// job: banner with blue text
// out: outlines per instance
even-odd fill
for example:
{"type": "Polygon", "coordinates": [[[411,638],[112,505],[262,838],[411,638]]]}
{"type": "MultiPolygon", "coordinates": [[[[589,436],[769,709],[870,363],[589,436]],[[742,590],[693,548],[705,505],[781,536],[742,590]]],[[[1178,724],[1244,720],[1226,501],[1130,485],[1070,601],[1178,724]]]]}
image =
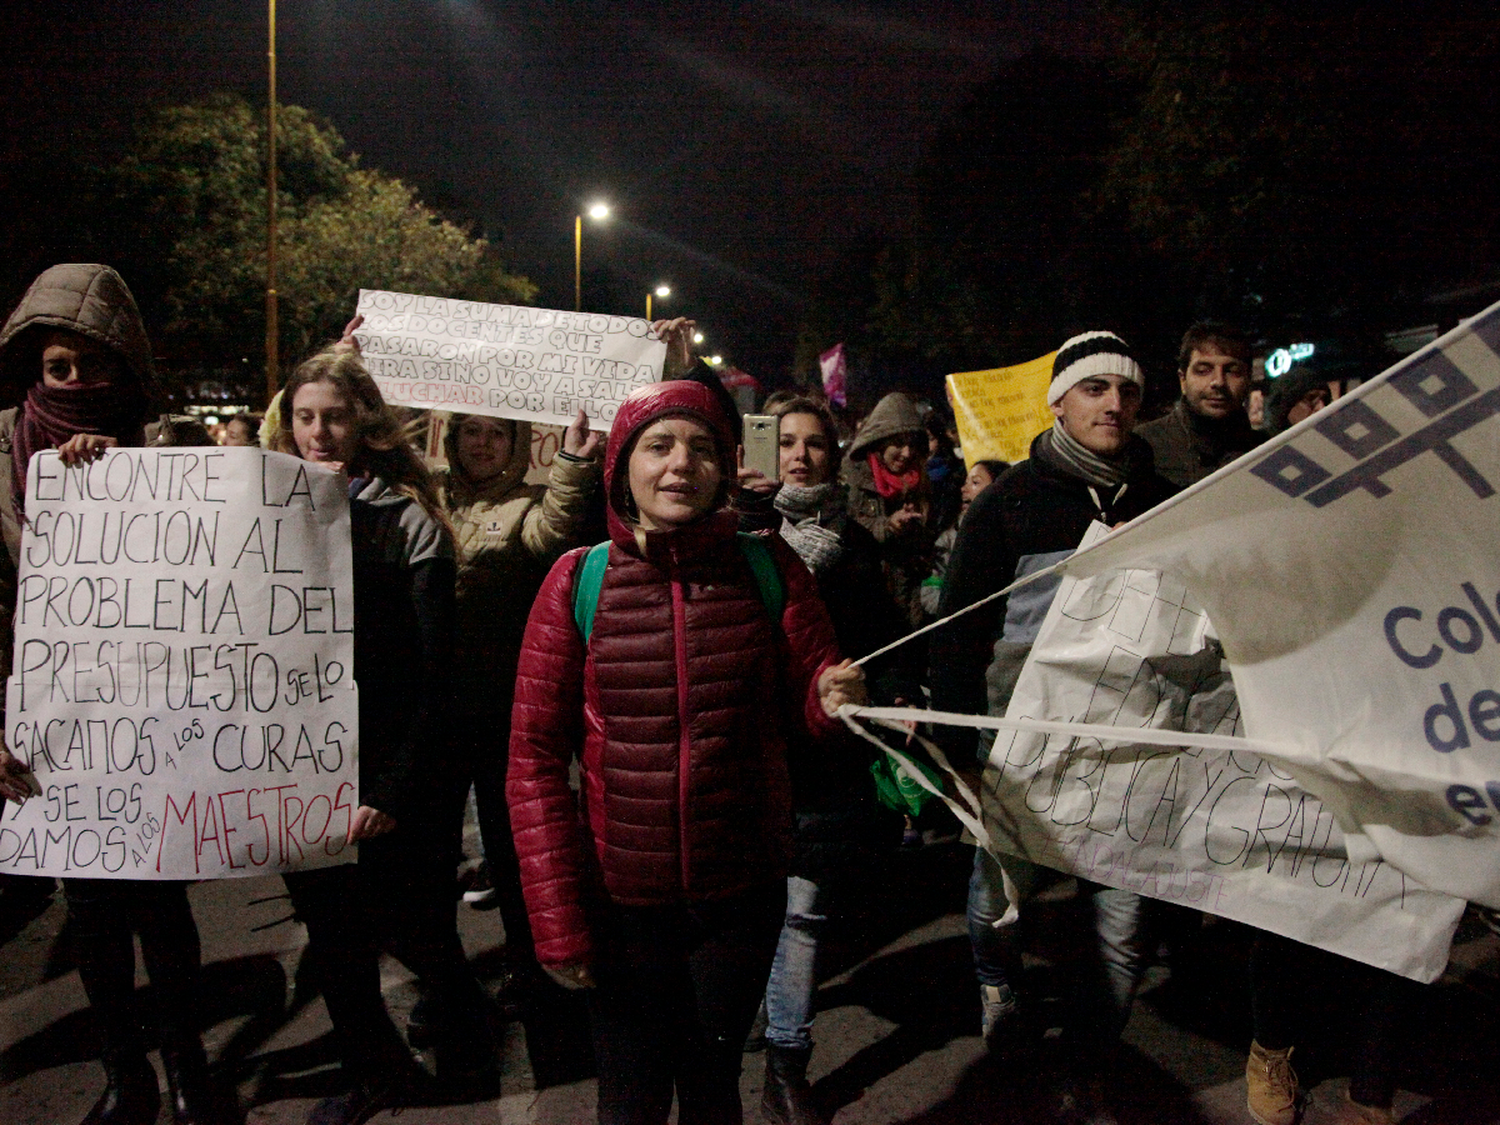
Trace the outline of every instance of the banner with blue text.
{"type": "Polygon", "coordinates": [[[1424,887],[1500,909],[1500,481],[1500,311],[1498,304],[1301,423],[1060,565],[1064,573],[1083,578],[1130,566],[1162,571],[1180,583],[1212,620],[1232,671],[1247,736],[1285,747],[1277,765],[1336,816],[1355,862],[1377,858],[1424,887]]]}

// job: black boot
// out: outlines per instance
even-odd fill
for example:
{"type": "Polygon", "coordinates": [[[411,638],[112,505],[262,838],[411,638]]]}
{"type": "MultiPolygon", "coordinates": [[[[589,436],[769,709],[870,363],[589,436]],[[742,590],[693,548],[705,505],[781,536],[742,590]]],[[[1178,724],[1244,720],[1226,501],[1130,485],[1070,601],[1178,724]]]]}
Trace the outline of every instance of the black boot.
{"type": "Polygon", "coordinates": [[[806,1074],[812,1048],[789,1048],[768,1042],[766,1053],[767,1062],[761,1108],[761,1116],[766,1125],[828,1125],[828,1121],[816,1104],[806,1074]]]}
{"type": "Polygon", "coordinates": [[[227,1125],[232,1119],[224,1098],[220,1096],[209,1079],[205,1054],[198,1036],[164,1033],[161,1053],[168,1086],[169,1100],[174,1125],[227,1125]]]}
{"type": "Polygon", "coordinates": [[[108,1050],[102,1059],[106,1077],[106,1089],[84,1119],[81,1125],[153,1125],[160,1107],[160,1098],[155,1071],[143,1053],[136,1051],[108,1050]]]}

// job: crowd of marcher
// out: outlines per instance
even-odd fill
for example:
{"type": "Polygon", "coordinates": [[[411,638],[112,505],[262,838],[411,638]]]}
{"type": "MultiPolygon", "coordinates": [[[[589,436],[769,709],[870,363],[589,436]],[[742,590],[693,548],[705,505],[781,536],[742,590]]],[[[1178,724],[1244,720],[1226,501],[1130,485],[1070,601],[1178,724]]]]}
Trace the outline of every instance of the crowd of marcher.
{"type": "MultiPolygon", "coordinates": [[[[850,663],[1071,553],[1093,520],[1113,526],[1137,516],[1261,442],[1244,409],[1251,385],[1251,341],[1225,324],[1194,325],[1181,343],[1180,398],[1164,416],[1137,427],[1146,379],[1125,341],[1107,331],[1084,332],[1060,346],[1046,399],[1056,420],[1017,465],[959,457],[950,415],[898,392],[882,397],[849,437],[822,397],[775,395],[764,408],[779,421],[777,479],[741,467],[738,411],[715,374],[692,363],[690,321],[655,324],[668,349],[664,379],[629,396],[602,442],[581,412],[565,432],[546,483],[526,483],[532,445],[528,422],[458,415],[446,427],[446,468],[431,471],[366,370],[351,337],[299,365],[266,420],[236,415],[225,444],[261,444],[346,476],[350,501],[360,734],[360,802],[347,835],[361,843],[358,863],[284,876],[334,1029],[347,1089],[312,1108],[310,1125],[349,1125],[426,1096],[481,1099],[498,1089],[496,1021],[572,988],[587,993],[603,1123],[665,1123],[674,1102],[683,1125],[739,1122],[742,1048],[762,1008],[767,1054],[762,1120],[807,1125],[825,1120],[809,1086],[820,941],[874,852],[922,836],[922,817],[878,797],[871,750],[836,719],[846,702],[1002,714],[1056,587],[1039,582],[967,614],[861,668],[850,663]],[[486,889],[498,905],[508,959],[498,1005],[480,989],[457,937],[454,897],[465,802],[473,790],[486,889]],[[378,958],[392,953],[415,973],[422,996],[403,1039],[382,1003],[378,958]],[[434,1048],[436,1076],[415,1065],[411,1045],[434,1048]]],[[[107,266],[65,264],[39,276],[0,332],[0,374],[15,405],[1,414],[0,664],[7,673],[27,466],[33,452],[54,448],[67,464],[96,459],[117,446],[193,441],[156,417],[156,381],[145,330],[126,284],[107,266]]],[[[213,1079],[200,1039],[198,938],[183,882],[63,879],[77,964],[100,1032],[105,1088],[84,1125],[148,1125],[162,1108],[134,986],[136,934],[152,981],[170,1113],[178,1125],[236,1120],[232,1095],[213,1079]]],[[[1370,1005],[1342,1123],[1389,1123],[1407,983],[1266,934],[1255,945],[1247,1110],[1259,1125],[1295,1125],[1302,1105],[1290,1058],[1300,1041],[1287,982],[1303,972],[1343,974],[1370,1005]]],[[[1154,904],[1135,893],[1078,881],[1093,926],[1065,1030],[1071,1064],[1062,1113],[1107,1122],[1112,1055],[1154,948],[1154,904]]],[[[1029,1001],[1021,954],[1028,899],[1064,875],[976,848],[967,908],[983,1038],[998,1052],[1024,1041],[1029,1001]]],[[[1304,377],[1279,384],[1264,411],[1270,429],[1287,427],[1329,402],[1328,386],[1304,377]]],[[[0,748],[0,796],[20,802],[33,792],[30,771],[0,748]]],[[[8,877],[6,893],[52,894],[50,880],[8,877]]],[[[973,744],[948,731],[951,758],[973,760],[973,744]]]]}

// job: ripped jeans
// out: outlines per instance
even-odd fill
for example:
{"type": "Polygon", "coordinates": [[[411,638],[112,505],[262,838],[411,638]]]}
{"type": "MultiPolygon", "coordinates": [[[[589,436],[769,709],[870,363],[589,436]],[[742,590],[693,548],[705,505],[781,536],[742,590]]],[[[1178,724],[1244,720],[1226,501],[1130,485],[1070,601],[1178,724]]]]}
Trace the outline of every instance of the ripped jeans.
{"type": "Polygon", "coordinates": [[[816,983],[816,957],[819,938],[828,918],[820,909],[818,884],[796,875],[787,879],[787,908],[765,996],[768,1024],[766,1034],[767,1041],[775,1046],[794,1049],[811,1049],[816,983]]]}

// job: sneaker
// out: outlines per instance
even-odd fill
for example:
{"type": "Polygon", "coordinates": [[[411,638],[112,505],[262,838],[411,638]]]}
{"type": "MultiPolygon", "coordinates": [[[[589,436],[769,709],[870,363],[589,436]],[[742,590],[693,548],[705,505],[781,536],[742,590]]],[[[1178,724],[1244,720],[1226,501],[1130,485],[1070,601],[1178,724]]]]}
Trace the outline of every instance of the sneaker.
{"type": "Polygon", "coordinates": [[[987,1046],[994,1048],[999,1044],[1003,1034],[1014,1030],[1019,1019],[1020,1005],[1013,991],[1008,984],[994,985],[980,984],[981,1013],[981,1035],[987,1046]]]}
{"type": "Polygon", "coordinates": [[[1246,1064],[1247,1106],[1251,1118],[1259,1125],[1295,1125],[1301,1115],[1297,1076],[1290,1063],[1293,1047],[1282,1050],[1267,1050],[1257,1042],[1253,1042],[1246,1064]]]}
{"type": "Polygon", "coordinates": [[[1396,1119],[1392,1108],[1371,1106],[1353,1101],[1346,1089],[1341,1096],[1332,1120],[1332,1125],[1394,1125],[1396,1119]]]}
{"type": "Polygon", "coordinates": [[[487,862],[482,864],[475,870],[467,888],[463,891],[462,900],[474,909],[489,909],[498,905],[497,892],[492,882],[487,862]]]}

